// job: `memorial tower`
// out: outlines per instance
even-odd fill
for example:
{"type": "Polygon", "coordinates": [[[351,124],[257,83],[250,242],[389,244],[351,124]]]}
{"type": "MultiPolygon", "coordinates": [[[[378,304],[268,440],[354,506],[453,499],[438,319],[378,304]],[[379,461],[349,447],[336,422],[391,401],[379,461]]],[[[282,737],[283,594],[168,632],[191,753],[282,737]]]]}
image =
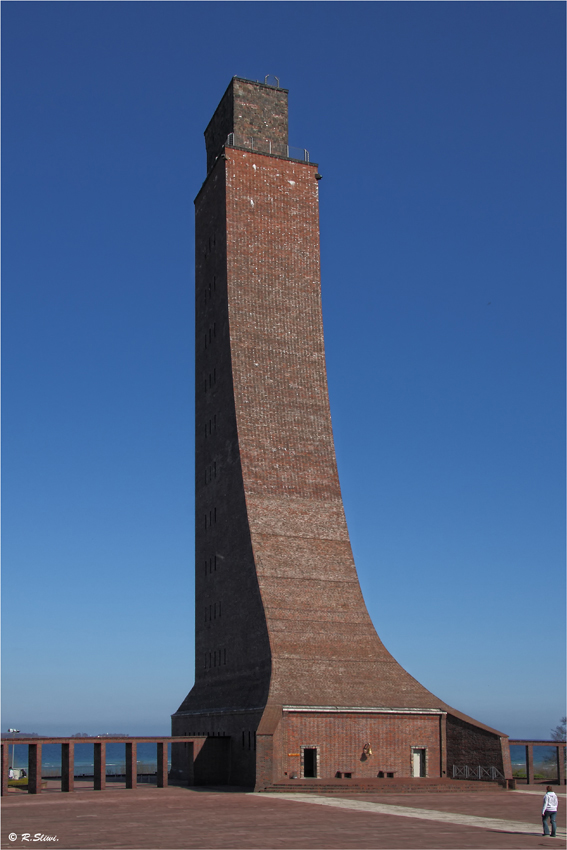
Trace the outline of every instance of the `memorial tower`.
{"type": "Polygon", "coordinates": [[[454,710],[425,689],[396,662],[379,639],[365,607],[351,551],[337,472],[326,379],[320,284],[318,204],[318,170],[306,153],[288,148],[286,89],[234,77],[206,130],[207,177],[196,199],[196,532],[195,685],[173,717],[173,734],[223,738],[223,747],[215,749],[224,781],[265,788],[286,777],[332,777],[351,773],[353,780],[381,775],[448,777],[454,765],[492,765],[510,776],[507,737],[454,710]]]}

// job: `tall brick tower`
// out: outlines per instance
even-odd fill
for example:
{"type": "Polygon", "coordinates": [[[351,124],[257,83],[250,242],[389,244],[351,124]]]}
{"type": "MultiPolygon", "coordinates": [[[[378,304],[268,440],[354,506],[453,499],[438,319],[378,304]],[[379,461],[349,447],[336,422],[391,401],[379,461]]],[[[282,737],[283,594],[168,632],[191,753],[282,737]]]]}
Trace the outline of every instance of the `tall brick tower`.
{"type": "Polygon", "coordinates": [[[205,132],[208,174],[196,200],[196,684],[173,717],[173,734],[222,738],[220,779],[263,788],[287,777],[329,777],[351,773],[353,780],[381,775],[447,777],[455,765],[491,765],[510,776],[507,737],[450,708],[410,676],[384,648],[367,613],[352,556],[336,465],[326,378],[320,287],[317,166],[287,147],[287,90],[234,77],[205,132]]]}

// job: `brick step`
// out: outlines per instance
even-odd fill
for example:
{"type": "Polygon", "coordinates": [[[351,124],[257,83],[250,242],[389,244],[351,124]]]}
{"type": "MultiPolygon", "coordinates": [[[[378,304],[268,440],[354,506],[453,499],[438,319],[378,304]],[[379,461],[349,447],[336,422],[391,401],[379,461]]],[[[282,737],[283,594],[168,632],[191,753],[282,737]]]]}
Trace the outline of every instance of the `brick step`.
{"type": "Polygon", "coordinates": [[[405,778],[400,777],[387,779],[364,778],[347,780],[338,779],[288,780],[282,780],[258,791],[277,793],[319,793],[323,794],[376,793],[430,792],[434,793],[447,792],[497,792],[503,790],[503,786],[491,781],[466,781],[468,780],[405,778]]]}

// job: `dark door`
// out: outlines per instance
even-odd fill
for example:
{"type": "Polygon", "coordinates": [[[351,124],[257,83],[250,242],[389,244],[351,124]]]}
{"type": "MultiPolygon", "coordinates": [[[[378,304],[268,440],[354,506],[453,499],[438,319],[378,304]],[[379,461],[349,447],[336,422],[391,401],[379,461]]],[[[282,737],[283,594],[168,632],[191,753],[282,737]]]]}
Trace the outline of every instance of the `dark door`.
{"type": "Polygon", "coordinates": [[[317,761],[316,756],[317,752],[317,748],[304,748],[304,777],[309,778],[317,778],[317,761]]]}

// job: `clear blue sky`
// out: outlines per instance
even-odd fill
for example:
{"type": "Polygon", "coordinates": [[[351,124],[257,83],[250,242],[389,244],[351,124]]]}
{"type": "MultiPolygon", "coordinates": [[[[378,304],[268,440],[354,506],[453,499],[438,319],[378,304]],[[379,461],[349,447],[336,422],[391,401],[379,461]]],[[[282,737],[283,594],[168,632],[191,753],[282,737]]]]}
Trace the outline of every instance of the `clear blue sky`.
{"type": "Polygon", "coordinates": [[[564,713],[564,3],[6,2],[2,4],[3,159],[3,634],[4,710],[2,726],[43,733],[103,732],[162,733],[193,682],[193,200],[205,176],[204,130],[231,77],[277,75],[290,93],[290,144],[308,148],[320,169],[323,299],[330,394],[339,470],[355,558],[369,611],[387,648],[425,686],[457,708],[516,737],[546,737],[564,713]]]}

